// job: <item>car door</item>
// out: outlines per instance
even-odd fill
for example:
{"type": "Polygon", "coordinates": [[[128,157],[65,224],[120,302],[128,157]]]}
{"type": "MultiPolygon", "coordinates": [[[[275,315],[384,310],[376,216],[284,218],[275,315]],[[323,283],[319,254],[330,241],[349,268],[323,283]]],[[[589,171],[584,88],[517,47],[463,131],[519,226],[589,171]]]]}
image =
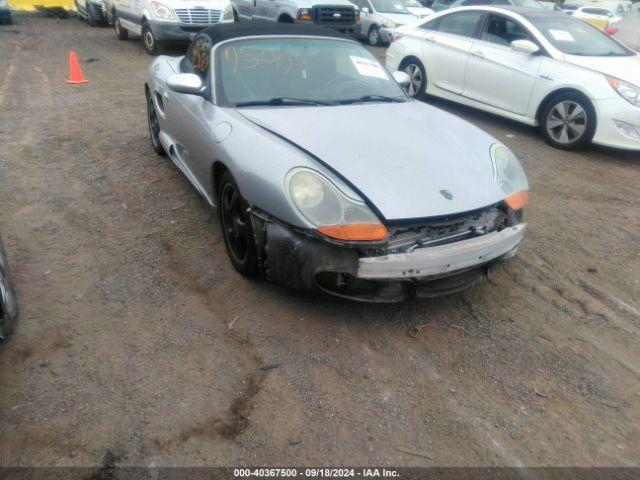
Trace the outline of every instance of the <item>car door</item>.
{"type": "MultiPolygon", "coordinates": [[[[164,101],[164,107],[171,129],[169,133],[173,139],[175,150],[170,153],[178,165],[202,194],[206,196],[205,186],[209,173],[209,160],[212,156],[211,147],[213,135],[209,128],[210,122],[214,115],[215,108],[209,99],[200,96],[174,92],[167,88],[164,101]]],[[[210,93],[211,77],[210,59],[212,43],[210,38],[206,34],[201,34],[194,40],[180,65],[180,73],[192,73],[198,75],[206,86],[210,93]]]]}
{"type": "Polygon", "coordinates": [[[426,31],[422,34],[422,62],[425,67],[428,81],[437,87],[451,92],[461,94],[463,90],[466,69],[470,50],[475,38],[479,33],[480,21],[484,13],[480,11],[464,11],[447,14],[426,23],[420,27],[426,31]]]}
{"type": "Polygon", "coordinates": [[[490,13],[483,24],[482,35],[472,46],[465,77],[464,96],[468,97],[513,113],[525,114],[538,77],[542,57],[539,53],[533,55],[516,51],[510,47],[513,40],[529,40],[538,44],[533,35],[515,19],[499,14],[490,13]]]}
{"type": "Polygon", "coordinates": [[[238,17],[239,21],[252,21],[254,0],[234,0],[233,3],[235,6],[238,13],[238,17]]]}

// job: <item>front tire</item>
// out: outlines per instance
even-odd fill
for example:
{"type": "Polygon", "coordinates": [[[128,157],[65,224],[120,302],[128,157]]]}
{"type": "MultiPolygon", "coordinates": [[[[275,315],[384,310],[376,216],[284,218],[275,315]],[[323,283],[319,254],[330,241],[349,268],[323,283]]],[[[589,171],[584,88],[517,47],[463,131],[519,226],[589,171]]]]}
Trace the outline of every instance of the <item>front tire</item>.
{"type": "Polygon", "coordinates": [[[122,41],[127,40],[128,38],[128,31],[121,25],[119,17],[115,13],[114,15],[113,21],[114,25],[114,29],[118,39],[122,41]]]}
{"type": "Polygon", "coordinates": [[[567,150],[574,150],[585,146],[591,142],[596,128],[596,116],[594,108],[584,96],[576,93],[567,93],[557,95],[547,102],[540,115],[540,124],[543,136],[548,143],[557,148],[567,150]]]}
{"type": "Polygon", "coordinates": [[[160,141],[160,128],[157,115],[153,99],[150,93],[147,96],[147,103],[148,123],[151,145],[153,149],[157,154],[162,156],[166,156],[166,152],[160,141]]]}
{"type": "Polygon", "coordinates": [[[400,67],[400,69],[409,75],[410,81],[409,85],[403,89],[411,98],[419,98],[425,95],[427,82],[426,72],[424,67],[420,61],[415,58],[410,58],[403,61],[400,67]]]}
{"type": "Polygon", "coordinates": [[[97,14],[95,10],[95,6],[92,4],[88,4],[87,9],[87,16],[88,22],[91,27],[96,27],[98,24],[97,14]]]}
{"type": "Polygon", "coordinates": [[[377,26],[373,26],[369,29],[368,36],[368,41],[371,46],[380,46],[382,42],[380,36],[379,29],[377,26]]]}
{"type": "Polygon", "coordinates": [[[246,277],[253,278],[260,276],[260,269],[250,216],[247,203],[241,196],[236,183],[231,174],[227,171],[221,177],[218,190],[219,194],[219,208],[220,224],[226,248],[231,264],[237,272],[246,277]]]}
{"type": "Polygon", "coordinates": [[[151,55],[157,55],[160,50],[160,45],[148,23],[143,23],[141,34],[144,46],[147,52],[151,55]]]}

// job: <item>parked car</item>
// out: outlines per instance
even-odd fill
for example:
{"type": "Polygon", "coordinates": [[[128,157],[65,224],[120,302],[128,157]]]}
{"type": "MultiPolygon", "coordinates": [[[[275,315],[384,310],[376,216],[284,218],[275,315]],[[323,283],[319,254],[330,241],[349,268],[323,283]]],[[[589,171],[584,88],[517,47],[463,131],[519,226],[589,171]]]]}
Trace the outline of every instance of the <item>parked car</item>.
{"type": "Polygon", "coordinates": [[[18,306],[13,285],[12,284],[7,257],[1,239],[0,242],[0,342],[4,341],[13,330],[15,322],[18,316],[18,306]]]}
{"type": "Polygon", "coordinates": [[[326,27],[347,33],[354,33],[359,19],[359,11],[355,8],[353,3],[347,0],[290,0],[278,2],[271,0],[233,0],[236,18],[241,22],[257,20],[281,23],[299,23],[326,27]]]}
{"type": "Polygon", "coordinates": [[[608,32],[616,39],[637,52],[640,52],[640,12],[636,10],[631,14],[627,16],[614,26],[610,28],[608,32]]]}
{"type": "Polygon", "coordinates": [[[417,20],[419,18],[432,14],[433,10],[424,7],[415,0],[352,0],[355,5],[359,8],[361,13],[360,22],[355,32],[358,37],[365,38],[373,46],[378,46],[382,44],[388,44],[392,33],[399,26],[407,24],[417,20]]]}
{"type": "Polygon", "coordinates": [[[574,149],[591,143],[640,151],[640,56],[594,27],[574,17],[548,10],[485,6],[464,8],[439,13],[425,21],[399,28],[387,53],[387,67],[392,70],[402,70],[408,73],[412,80],[407,92],[414,97],[426,93],[480,109],[534,126],[539,125],[546,140],[557,148],[574,149]]]}
{"type": "Polygon", "coordinates": [[[166,153],[210,204],[218,207],[222,234],[232,266],[242,275],[259,276],[293,287],[363,300],[396,301],[413,294],[436,295],[460,290],[483,277],[487,271],[514,256],[526,232],[521,213],[528,200],[528,179],[514,154],[497,140],[472,125],[446,112],[407,97],[400,86],[409,80],[404,72],[389,74],[368,50],[355,40],[326,29],[291,25],[220,25],[202,31],[183,58],[160,57],[150,66],[146,89],[151,146],[160,154],[166,153]]]}
{"type": "Polygon", "coordinates": [[[432,4],[431,8],[436,12],[442,11],[447,9],[456,1],[454,0],[434,0],[432,4]]]}
{"type": "Polygon", "coordinates": [[[581,19],[593,25],[602,30],[616,23],[622,19],[622,17],[615,14],[611,9],[603,7],[583,6],[574,11],[572,15],[577,18],[581,19]]]}
{"type": "Polygon", "coordinates": [[[233,6],[229,0],[161,0],[108,0],[107,7],[109,21],[113,23],[116,35],[121,40],[127,40],[130,34],[141,36],[147,53],[154,55],[160,52],[164,43],[174,43],[189,42],[203,29],[208,26],[219,23],[234,22],[233,6]]]}
{"type": "Polygon", "coordinates": [[[94,27],[106,23],[105,7],[104,0],[75,0],[75,4],[79,20],[86,19],[90,26],[94,27]]]}
{"type": "Polygon", "coordinates": [[[11,24],[13,23],[11,12],[8,6],[7,1],[8,0],[0,0],[0,24],[4,23],[11,24]]]}
{"type": "Polygon", "coordinates": [[[572,15],[581,5],[577,4],[568,4],[566,3],[559,6],[560,11],[566,14],[572,15]]]}

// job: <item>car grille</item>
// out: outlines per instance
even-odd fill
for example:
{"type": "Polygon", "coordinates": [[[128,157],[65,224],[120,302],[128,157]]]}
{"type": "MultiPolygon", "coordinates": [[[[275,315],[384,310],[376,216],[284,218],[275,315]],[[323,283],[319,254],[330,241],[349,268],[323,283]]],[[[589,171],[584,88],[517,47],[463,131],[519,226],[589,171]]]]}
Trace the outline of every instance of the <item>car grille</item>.
{"type": "Polygon", "coordinates": [[[174,10],[178,18],[182,23],[191,24],[211,24],[219,22],[221,15],[221,10],[200,8],[193,8],[191,9],[176,9],[174,10]]]}
{"type": "Polygon", "coordinates": [[[483,235],[504,228],[507,224],[507,212],[497,207],[490,207],[479,211],[454,217],[414,224],[389,226],[389,239],[385,248],[368,251],[367,254],[372,256],[413,251],[417,248],[429,247],[451,243],[483,235]]]}
{"type": "Polygon", "coordinates": [[[315,24],[322,25],[340,27],[346,27],[354,25],[355,21],[354,7],[342,6],[314,6],[312,9],[312,19],[315,24]]]}

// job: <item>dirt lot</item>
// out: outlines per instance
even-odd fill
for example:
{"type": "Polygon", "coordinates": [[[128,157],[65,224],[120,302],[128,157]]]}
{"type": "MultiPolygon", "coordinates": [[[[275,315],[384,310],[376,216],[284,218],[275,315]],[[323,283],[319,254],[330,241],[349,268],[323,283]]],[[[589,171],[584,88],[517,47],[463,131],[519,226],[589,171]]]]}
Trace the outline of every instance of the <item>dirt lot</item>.
{"type": "Polygon", "coordinates": [[[380,307],[297,293],[260,281],[245,281],[228,264],[217,220],[177,168],[153,153],[148,143],[143,86],[150,59],[138,41],[119,42],[110,28],[93,29],[77,21],[18,16],[14,27],[0,26],[0,227],[14,271],[22,314],[14,336],[0,350],[0,465],[99,465],[106,457],[120,465],[344,464],[437,465],[639,465],[640,447],[640,160],[633,154],[597,148],[570,154],[546,146],[535,130],[451,104],[436,103],[482,127],[510,146],[522,160],[532,186],[532,202],[525,214],[531,228],[518,258],[484,283],[463,294],[433,301],[416,301],[380,307]],[[76,50],[90,85],[66,85],[68,49],[76,50]],[[408,335],[410,327],[432,321],[415,339],[408,335]]]}

